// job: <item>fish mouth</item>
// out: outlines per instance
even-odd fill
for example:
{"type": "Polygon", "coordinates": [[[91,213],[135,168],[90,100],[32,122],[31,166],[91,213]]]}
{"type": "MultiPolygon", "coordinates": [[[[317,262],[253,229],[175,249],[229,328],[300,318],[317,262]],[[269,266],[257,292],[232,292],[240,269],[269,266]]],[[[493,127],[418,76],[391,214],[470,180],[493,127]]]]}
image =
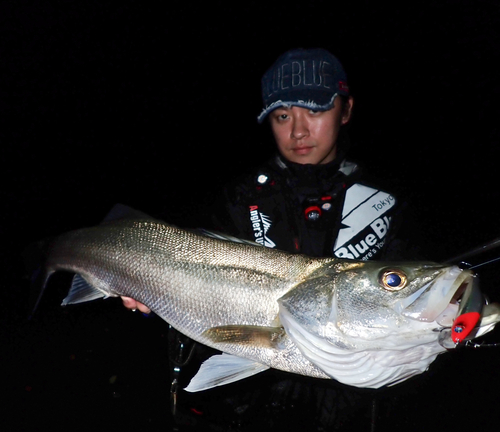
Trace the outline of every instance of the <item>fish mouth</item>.
{"type": "Polygon", "coordinates": [[[458,316],[466,309],[479,309],[477,298],[481,298],[481,304],[485,304],[479,290],[479,281],[470,270],[463,270],[458,267],[454,266],[442,270],[441,274],[412,295],[405,299],[401,313],[404,316],[411,319],[426,322],[436,322],[441,328],[446,327],[450,327],[458,316]],[[474,305],[469,304],[474,299],[474,305]]]}
{"type": "Polygon", "coordinates": [[[463,301],[465,301],[464,296],[471,283],[470,280],[462,283],[456,291],[449,303],[443,312],[435,318],[436,323],[443,327],[451,327],[456,318],[459,316],[459,311],[463,301]]]}
{"type": "Polygon", "coordinates": [[[448,349],[454,348],[460,343],[473,338],[477,336],[481,317],[486,301],[479,288],[479,281],[470,270],[463,270],[457,267],[452,267],[443,270],[437,278],[406,299],[408,306],[400,313],[411,319],[436,324],[435,332],[440,332],[438,341],[441,346],[448,349]]]}

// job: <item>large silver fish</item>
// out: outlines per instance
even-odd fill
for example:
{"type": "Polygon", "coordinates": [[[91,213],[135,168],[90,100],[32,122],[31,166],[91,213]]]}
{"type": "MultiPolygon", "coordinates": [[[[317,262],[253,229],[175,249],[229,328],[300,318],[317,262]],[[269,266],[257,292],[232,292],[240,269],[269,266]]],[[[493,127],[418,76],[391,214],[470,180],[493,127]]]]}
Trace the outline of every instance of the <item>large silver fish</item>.
{"type": "Polygon", "coordinates": [[[396,383],[425,371],[437,355],[464,339],[456,334],[460,331],[472,338],[491,330],[500,319],[498,304],[485,305],[473,273],[455,267],[426,262],[408,263],[363,262],[295,255],[251,244],[228,241],[176,228],[160,221],[146,218],[142,220],[120,220],[63,234],[52,242],[41,283],[43,288],[53,271],[64,270],[76,273],[71,289],[63,304],[75,303],[110,296],[129,296],[145,304],[175,328],[192,339],[217,349],[225,353],[211,357],[187,387],[187,391],[197,391],[238,380],[269,368],[325,379],[331,378],[353,386],[375,388],[396,383]],[[476,318],[463,320],[471,313],[476,318]]]}

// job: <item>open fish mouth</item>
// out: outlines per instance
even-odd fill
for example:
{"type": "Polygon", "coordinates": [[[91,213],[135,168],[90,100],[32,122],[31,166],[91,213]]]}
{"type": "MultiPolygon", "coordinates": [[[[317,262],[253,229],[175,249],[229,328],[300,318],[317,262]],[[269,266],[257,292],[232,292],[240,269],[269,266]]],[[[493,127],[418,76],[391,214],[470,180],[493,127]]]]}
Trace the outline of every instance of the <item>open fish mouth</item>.
{"type": "Polygon", "coordinates": [[[453,296],[450,302],[442,313],[436,317],[435,322],[442,328],[450,328],[455,320],[459,315],[459,311],[461,304],[464,299],[465,292],[470,286],[470,279],[461,284],[453,296]]]}
{"type": "Polygon", "coordinates": [[[474,283],[474,277],[472,272],[468,270],[463,270],[458,267],[455,266],[442,269],[440,274],[432,281],[427,284],[405,299],[400,306],[402,306],[401,314],[406,317],[415,320],[426,322],[432,322],[443,319],[445,317],[440,317],[446,310],[450,304],[452,305],[457,303],[463,294],[467,291],[467,287],[474,283]]]}
{"type": "Polygon", "coordinates": [[[463,270],[457,267],[452,267],[444,270],[442,274],[408,298],[407,302],[416,299],[406,307],[401,313],[408,318],[426,322],[435,322],[438,326],[435,330],[441,332],[439,343],[446,348],[454,348],[458,343],[462,342],[469,336],[474,334],[473,330],[480,320],[483,309],[486,302],[479,288],[479,281],[470,270],[463,270]]]}

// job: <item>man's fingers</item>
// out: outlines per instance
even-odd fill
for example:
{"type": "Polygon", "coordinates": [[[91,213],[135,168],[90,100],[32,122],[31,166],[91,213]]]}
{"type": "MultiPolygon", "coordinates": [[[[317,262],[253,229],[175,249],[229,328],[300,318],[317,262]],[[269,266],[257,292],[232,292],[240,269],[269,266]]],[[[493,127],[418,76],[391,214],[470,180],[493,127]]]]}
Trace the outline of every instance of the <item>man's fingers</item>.
{"type": "Polygon", "coordinates": [[[151,313],[151,310],[145,305],[129,297],[126,297],[122,296],[122,301],[125,307],[134,311],[138,310],[143,313],[147,314],[151,313]]]}

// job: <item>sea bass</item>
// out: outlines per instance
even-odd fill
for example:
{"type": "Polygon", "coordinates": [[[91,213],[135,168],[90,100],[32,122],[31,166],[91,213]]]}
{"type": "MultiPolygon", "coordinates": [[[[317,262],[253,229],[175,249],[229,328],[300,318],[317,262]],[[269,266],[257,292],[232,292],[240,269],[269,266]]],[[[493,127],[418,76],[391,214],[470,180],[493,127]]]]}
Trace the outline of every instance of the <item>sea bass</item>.
{"type": "Polygon", "coordinates": [[[40,278],[42,293],[51,274],[62,269],[75,273],[72,286],[62,305],[115,296],[131,297],[143,303],[179,331],[196,341],[222,351],[205,362],[186,390],[197,391],[232,382],[271,368],[317,378],[333,379],[352,386],[374,388],[397,383],[423,372],[437,356],[465,338],[456,336],[462,329],[469,339],[491,330],[500,319],[500,307],[496,304],[486,305],[479,291],[477,279],[471,272],[457,267],[428,262],[406,263],[344,260],[333,258],[314,258],[267,248],[247,242],[236,242],[184,230],[151,218],[117,220],[63,234],[50,243],[45,269],[40,278]],[[470,312],[476,318],[466,319],[470,312]]]}

